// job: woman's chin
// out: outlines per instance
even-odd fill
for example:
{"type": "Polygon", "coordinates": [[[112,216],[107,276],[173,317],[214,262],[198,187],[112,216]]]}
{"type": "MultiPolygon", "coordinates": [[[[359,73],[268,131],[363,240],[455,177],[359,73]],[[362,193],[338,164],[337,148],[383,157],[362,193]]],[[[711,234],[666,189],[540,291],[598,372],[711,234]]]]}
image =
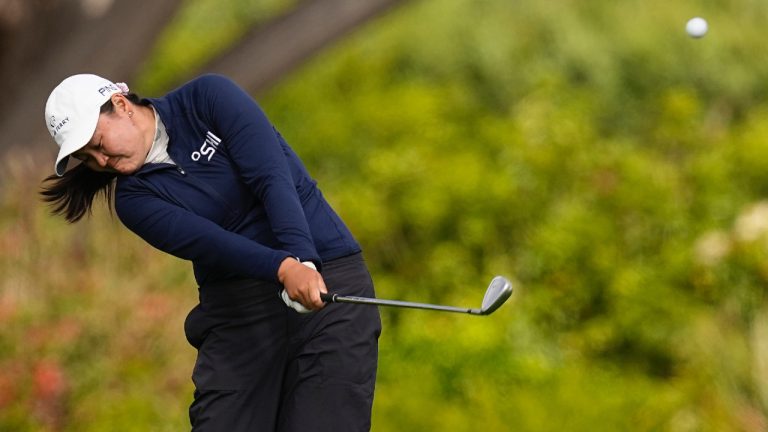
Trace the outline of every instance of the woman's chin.
{"type": "Polygon", "coordinates": [[[121,167],[116,167],[111,169],[110,171],[117,174],[124,175],[130,175],[137,171],[138,167],[131,166],[129,167],[119,166],[121,167]]]}
{"type": "Polygon", "coordinates": [[[120,160],[113,165],[106,168],[111,172],[122,175],[130,175],[137,171],[141,166],[140,164],[130,163],[130,161],[120,160]]]}

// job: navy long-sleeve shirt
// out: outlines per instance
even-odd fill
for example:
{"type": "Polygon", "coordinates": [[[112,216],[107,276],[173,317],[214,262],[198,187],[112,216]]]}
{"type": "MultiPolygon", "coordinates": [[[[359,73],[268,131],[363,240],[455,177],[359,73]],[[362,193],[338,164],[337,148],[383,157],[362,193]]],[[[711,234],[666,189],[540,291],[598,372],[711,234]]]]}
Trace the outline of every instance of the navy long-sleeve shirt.
{"type": "Polygon", "coordinates": [[[147,164],[132,175],[118,177],[115,195],[115,210],[123,224],[156,248],[192,262],[198,284],[233,278],[252,278],[276,281],[279,265],[287,257],[296,257],[303,261],[312,261],[321,268],[322,262],[359,252],[360,247],[343,222],[326,201],[298,157],[272,125],[253,99],[229,79],[216,75],[204,75],[160,98],[148,99],[165,125],[169,138],[168,153],[175,164],[147,164]]]}

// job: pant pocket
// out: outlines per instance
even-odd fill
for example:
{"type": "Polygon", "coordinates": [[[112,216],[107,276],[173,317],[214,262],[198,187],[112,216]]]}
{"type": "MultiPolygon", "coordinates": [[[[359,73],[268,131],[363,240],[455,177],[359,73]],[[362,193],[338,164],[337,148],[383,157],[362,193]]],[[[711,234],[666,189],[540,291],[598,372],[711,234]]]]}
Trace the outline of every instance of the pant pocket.
{"type": "Polygon", "coordinates": [[[238,414],[235,410],[235,406],[234,401],[237,397],[237,391],[231,390],[196,390],[194,393],[194,400],[189,409],[189,417],[193,431],[214,431],[232,430],[229,424],[238,414]]]}
{"type": "Polygon", "coordinates": [[[202,321],[210,321],[199,327],[192,325],[191,334],[202,334],[192,378],[198,390],[236,390],[257,383],[269,383],[270,386],[280,382],[286,359],[286,309],[284,305],[280,308],[272,308],[274,312],[256,311],[247,319],[228,319],[224,318],[220,321],[207,315],[202,321]]]}
{"type": "Polygon", "coordinates": [[[201,308],[200,304],[198,304],[189,312],[184,322],[184,330],[187,341],[190,345],[199,350],[205,338],[210,331],[212,324],[205,316],[201,308]]]}

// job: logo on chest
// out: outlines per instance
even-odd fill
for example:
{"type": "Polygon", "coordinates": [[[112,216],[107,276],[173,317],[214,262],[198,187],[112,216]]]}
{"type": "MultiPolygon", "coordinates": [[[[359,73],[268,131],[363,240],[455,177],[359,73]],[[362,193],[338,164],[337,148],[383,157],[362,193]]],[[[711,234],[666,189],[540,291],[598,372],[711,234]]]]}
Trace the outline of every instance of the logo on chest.
{"type": "Polygon", "coordinates": [[[206,139],[199,149],[191,154],[191,160],[198,161],[202,158],[206,158],[209,162],[216,152],[222,140],[211,132],[209,130],[206,135],[206,139]]]}

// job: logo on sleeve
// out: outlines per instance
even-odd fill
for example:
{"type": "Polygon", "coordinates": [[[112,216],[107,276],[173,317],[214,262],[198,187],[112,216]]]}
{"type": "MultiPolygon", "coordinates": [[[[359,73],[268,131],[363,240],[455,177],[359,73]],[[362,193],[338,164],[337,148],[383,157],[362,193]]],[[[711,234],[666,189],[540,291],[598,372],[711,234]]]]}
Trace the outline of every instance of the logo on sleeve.
{"type": "Polygon", "coordinates": [[[191,160],[197,161],[204,157],[209,161],[211,160],[222,140],[211,132],[209,130],[206,135],[206,139],[198,151],[194,151],[191,155],[191,160]]]}

